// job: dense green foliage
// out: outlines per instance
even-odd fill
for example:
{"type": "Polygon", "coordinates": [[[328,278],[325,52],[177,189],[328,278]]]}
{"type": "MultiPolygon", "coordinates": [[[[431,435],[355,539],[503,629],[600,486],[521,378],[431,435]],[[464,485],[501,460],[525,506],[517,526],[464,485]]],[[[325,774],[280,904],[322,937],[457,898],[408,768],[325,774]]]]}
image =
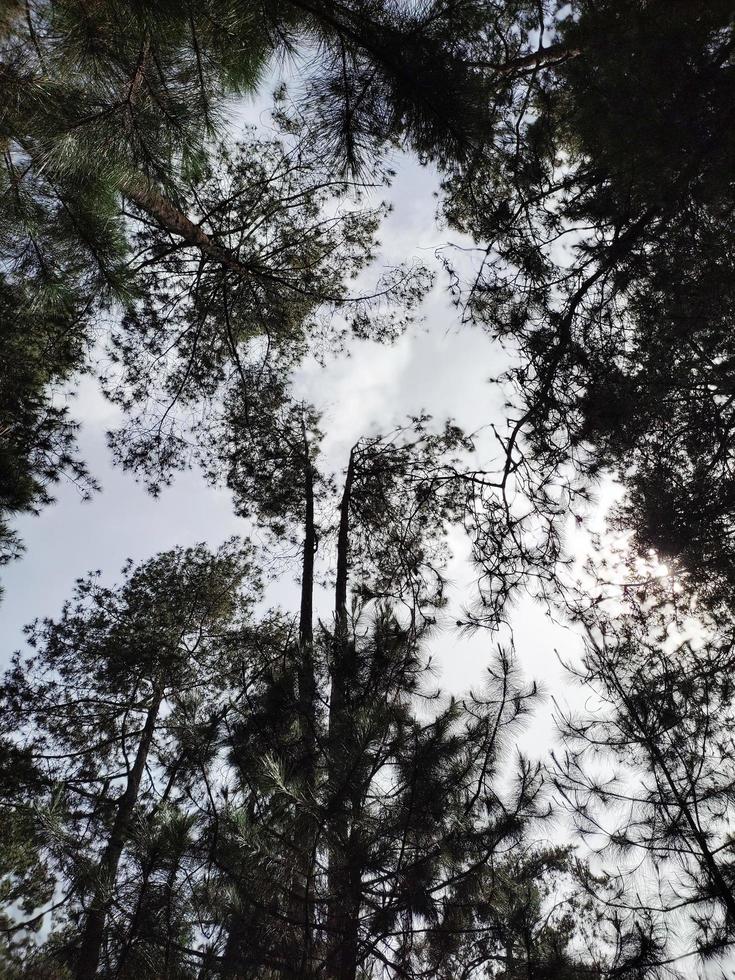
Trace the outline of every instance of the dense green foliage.
{"type": "MultiPolygon", "coordinates": [[[[698,588],[728,596],[732,586],[730,445],[731,437],[732,197],[733,139],[729,120],[733,102],[733,6],[725,2],[669,4],[628,1],[576,4],[558,25],[559,63],[518,77],[499,107],[492,150],[451,170],[446,180],[444,209],[449,223],[470,233],[481,247],[478,274],[457,287],[465,313],[520,347],[520,357],[509,374],[516,391],[514,422],[500,435],[507,464],[502,475],[502,496],[528,498],[548,520],[546,549],[530,552],[520,564],[525,574],[558,555],[558,534],[567,514],[549,487],[563,482],[573,505],[604,467],[615,471],[628,490],[620,519],[635,531],[638,548],[653,547],[694,577],[698,588]]],[[[493,537],[513,568],[519,562],[516,543],[526,529],[515,512],[493,537]]]]}

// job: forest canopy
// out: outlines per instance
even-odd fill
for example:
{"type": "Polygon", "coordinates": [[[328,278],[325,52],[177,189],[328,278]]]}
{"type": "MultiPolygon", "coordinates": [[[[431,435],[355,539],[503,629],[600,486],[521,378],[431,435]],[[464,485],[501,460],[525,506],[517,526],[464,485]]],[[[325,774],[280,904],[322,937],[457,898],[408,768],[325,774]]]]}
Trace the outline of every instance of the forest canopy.
{"type": "Polygon", "coordinates": [[[68,481],[87,499],[101,491],[72,395],[87,383],[110,405],[109,460],[165,506],[168,491],[187,469],[228,500],[238,535],[194,544],[183,526],[175,546],[69,580],[63,609],[51,611],[41,593],[21,651],[5,647],[0,696],[0,978],[11,980],[429,979],[568,980],[726,976],[734,961],[735,604],[735,252],[735,3],[722,0],[0,0],[0,562],[8,582],[28,554],[18,524],[47,510],[68,481]],[[360,405],[357,436],[338,465],[328,447],[340,417],[319,397],[322,380],[372,345],[390,359],[439,301],[459,349],[480,333],[500,409],[457,401],[477,422],[470,432],[443,414],[437,386],[445,366],[433,362],[422,411],[378,425],[360,405]],[[559,655],[575,696],[546,698],[513,642],[518,603],[536,604],[574,639],[559,655]],[[411,205],[434,220],[439,244],[388,247],[402,171],[433,175],[410,188],[411,205]],[[451,683],[452,653],[468,634],[482,638],[475,682],[459,693],[451,683]],[[553,741],[529,740],[544,703],[553,716],[553,741]],[[469,583],[452,582],[460,552],[469,583]]]}

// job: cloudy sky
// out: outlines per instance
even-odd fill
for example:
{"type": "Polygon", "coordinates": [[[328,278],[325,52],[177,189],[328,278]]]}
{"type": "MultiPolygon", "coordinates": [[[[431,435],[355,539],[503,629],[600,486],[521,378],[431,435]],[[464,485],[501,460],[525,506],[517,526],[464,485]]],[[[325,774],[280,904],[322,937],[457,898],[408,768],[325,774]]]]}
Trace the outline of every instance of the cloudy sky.
{"type": "MultiPolygon", "coordinates": [[[[78,577],[91,570],[101,570],[106,581],[113,582],[126,558],[142,560],[165,548],[204,541],[216,546],[232,534],[250,534],[249,526],[234,516],[229,492],[208,486],[197,472],[184,473],[155,500],[129,474],[112,467],[104,433],[119,421],[118,411],[103,398],[92,379],[84,379],[70,407],[81,424],[80,450],[103,489],[89,501],[82,501],[74,486],[59,486],[56,503],[36,517],[22,517],[16,525],[26,545],[25,555],[3,571],[5,593],[0,608],[0,656],[4,662],[23,643],[22,626],[37,616],[55,615],[78,577]]],[[[504,420],[501,393],[487,380],[502,369],[503,354],[489,336],[479,329],[464,325],[444,294],[441,273],[436,287],[423,306],[423,320],[389,348],[370,342],[353,343],[347,353],[334,357],[324,368],[307,361],[296,380],[298,387],[323,413],[326,461],[338,473],[345,466],[350,446],[364,433],[384,430],[425,409],[438,420],[451,416],[468,431],[504,420]]],[[[397,160],[398,175],[390,194],[394,209],[382,231],[383,262],[390,264],[415,257],[435,266],[434,249],[447,242],[447,233],[435,222],[437,175],[407,158],[397,160]]],[[[458,537],[455,557],[447,571],[454,605],[432,643],[445,688],[456,692],[478,682],[489,661],[494,640],[486,634],[460,638],[450,627],[461,602],[471,596],[473,574],[458,537]]],[[[550,692],[565,694],[565,682],[554,651],[574,657],[580,641],[567,627],[553,623],[539,606],[523,598],[513,612],[514,639],[520,662],[528,675],[540,680],[550,692]]],[[[552,732],[547,709],[525,739],[530,747],[546,749],[552,732]]],[[[274,583],[268,598],[294,607],[295,586],[290,579],[274,583]]],[[[268,118],[262,104],[241,109],[234,117],[234,135],[241,124],[268,118]]]]}

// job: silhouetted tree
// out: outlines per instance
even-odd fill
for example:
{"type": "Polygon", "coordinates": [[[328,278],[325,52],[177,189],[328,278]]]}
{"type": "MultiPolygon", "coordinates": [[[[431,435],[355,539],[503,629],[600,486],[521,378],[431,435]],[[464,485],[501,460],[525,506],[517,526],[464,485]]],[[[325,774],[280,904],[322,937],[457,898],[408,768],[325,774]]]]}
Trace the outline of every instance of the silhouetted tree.
{"type": "Polygon", "coordinates": [[[454,284],[464,311],[519,351],[507,374],[514,391],[510,424],[497,432],[504,459],[486,506],[479,559],[486,564],[486,598],[495,597],[497,570],[504,561],[518,580],[552,575],[569,509],[583,513],[589,491],[602,470],[614,470],[628,490],[622,510],[642,552],[651,546],[695,575],[699,589],[729,601],[732,587],[730,329],[734,275],[731,256],[732,171],[733,3],[581,2],[548,6],[542,42],[557,55],[508,78],[507,98],[496,106],[493,146],[446,174],[443,209],[449,223],[477,241],[477,261],[470,275],[456,265],[454,284]]]}
{"type": "MultiPolygon", "coordinates": [[[[324,276],[311,280],[308,272],[335,247],[336,225],[328,220],[302,243],[303,221],[288,222],[300,201],[312,216],[325,202],[325,186],[335,192],[349,165],[356,170],[362,131],[370,147],[359,163],[371,172],[384,143],[403,138],[434,154],[442,140],[458,147],[481,128],[483,98],[446,34],[454,10],[403,11],[393,4],[209,0],[205,3],[102,2],[91,7],[80,0],[4,4],[0,34],[2,105],[0,128],[3,162],[0,170],[3,319],[11,325],[4,347],[2,475],[0,510],[9,515],[43,505],[50,485],[66,474],[77,480],[86,475],[73,453],[74,426],[54,402],[55,391],[89,366],[88,353],[99,324],[128,310],[136,320],[145,306],[158,306],[157,328],[176,311],[160,312],[160,288],[170,295],[172,277],[190,273],[177,289],[201,312],[208,302],[227,308],[234,338],[271,334],[276,323],[294,340],[303,334],[303,315],[322,299],[345,298],[342,286],[323,297],[324,276]],[[289,166],[261,146],[260,168],[246,156],[216,149],[232,99],[256,91],[273,57],[317,50],[315,71],[302,59],[302,75],[310,76],[311,129],[318,135],[315,154],[334,178],[307,194],[302,161],[294,153],[289,166]],[[299,184],[297,196],[274,209],[273,178],[283,188],[299,184]],[[413,50],[421,82],[406,67],[406,46],[413,50]],[[141,229],[152,233],[152,247],[141,255],[141,229]],[[234,192],[213,176],[222,170],[235,180],[234,192]],[[15,337],[28,337],[24,351],[15,337]]],[[[338,223],[353,240],[343,259],[352,270],[358,217],[338,223]]],[[[6,557],[17,546],[4,529],[6,557]]]]}
{"type": "MultiPolygon", "coordinates": [[[[71,931],[64,941],[75,978],[94,978],[101,959],[121,861],[141,804],[156,797],[155,767],[166,765],[165,745],[180,702],[204,687],[213,701],[222,652],[220,632],[234,614],[243,579],[253,576],[248,553],[230,544],[213,555],[203,546],[166,553],[139,566],[127,566],[125,584],[117,589],[102,588],[93,577],[78,582],[74,600],[65,607],[60,619],[38,622],[29,631],[30,642],[39,650],[31,660],[16,659],[3,688],[8,714],[17,721],[19,742],[42,775],[47,794],[44,842],[61,877],[78,938],[71,931]]],[[[257,591],[257,580],[247,585],[257,591]]]]}
{"type": "Polygon", "coordinates": [[[645,909],[665,927],[676,914],[689,920],[686,931],[679,926],[674,950],[678,955],[695,949],[705,957],[718,956],[731,946],[735,921],[735,895],[730,847],[730,825],[733,802],[733,749],[731,735],[733,708],[733,639],[730,613],[716,616],[674,577],[639,573],[635,580],[626,569],[632,584],[621,591],[607,588],[593,602],[580,597],[578,612],[586,631],[585,657],[575,672],[590,689],[585,711],[563,713],[559,717],[566,748],[557,756],[557,787],[573,812],[580,834],[596,849],[614,860],[618,885],[606,898],[612,907],[645,909]],[[633,872],[644,862],[649,872],[648,885],[633,872]]]}

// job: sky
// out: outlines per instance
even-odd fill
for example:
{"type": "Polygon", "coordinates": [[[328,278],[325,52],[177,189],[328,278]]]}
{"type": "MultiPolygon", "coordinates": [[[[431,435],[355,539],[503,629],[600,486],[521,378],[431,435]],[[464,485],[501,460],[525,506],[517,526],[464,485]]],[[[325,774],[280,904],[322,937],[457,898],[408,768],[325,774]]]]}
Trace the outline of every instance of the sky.
{"type": "MultiPolygon", "coordinates": [[[[85,377],[69,407],[80,424],[79,451],[103,489],[86,502],[72,485],[59,485],[55,503],[36,516],[24,516],[15,523],[26,547],[23,557],[3,570],[4,595],[0,607],[0,663],[7,663],[14,650],[23,648],[22,626],[39,616],[55,616],[72,589],[75,578],[98,569],[107,583],[114,583],[126,559],[143,560],[162,550],[203,541],[215,547],[232,534],[248,536],[253,528],[235,516],[229,491],[209,486],[197,471],[183,473],[155,500],[130,474],[112,466],[105,433],[120,421],[119,411],[102,396],[93,378],[85,377]]],[[[501,391],[488,382],[505,364],[503,352],[485,331],[462,323],[460,314],[449,302],[440,272],[437,284],[422,306],[420,321],[390,347],[367,341],[356,342],[322,366],[308,360],[296,375],[296,387],[323,412],[324,457],[335,473],[344,470],[351,445],[363,434],[389,429],[409,416],[429,410],[438,423],[451,416],[468,431],[505,420],[501,391]]],[[[406,156],[396,159],[398,174],[389,195],[394,208],[382,230],[379,266],[417,258],[438,268],[434,250],[447,242],[447,232],[435,222],[437,174],[406,156]]],[[[495,641],[486,631],[467,637],[450,628],[463,602],[472,598],[473,574],[462,539],[454,534],[455,555],[448,568],[450,609],[431,641],[431,653],[439,669],[443,688],[456,693],[479,683],[490,662],[495,641]]],[[[549,693],[564,699],[570,690],[555,651],[573,660],[579,655],[580,639],[572,630],[551,620],[540,606],[523,597],[511,616],[517,655],[524,672],[541,683],[549,693]]],[[[523,738],[526,749],[543,755],[553,739],[551,711],[547,705],[523,738]]],[[[269,586],[268,599],[295,609],[296,586],[289,575],[269,586]]],[[[233,136],[242,124],[267,122],[263,103],[240,107],[233,115],[233,136]]]]}

